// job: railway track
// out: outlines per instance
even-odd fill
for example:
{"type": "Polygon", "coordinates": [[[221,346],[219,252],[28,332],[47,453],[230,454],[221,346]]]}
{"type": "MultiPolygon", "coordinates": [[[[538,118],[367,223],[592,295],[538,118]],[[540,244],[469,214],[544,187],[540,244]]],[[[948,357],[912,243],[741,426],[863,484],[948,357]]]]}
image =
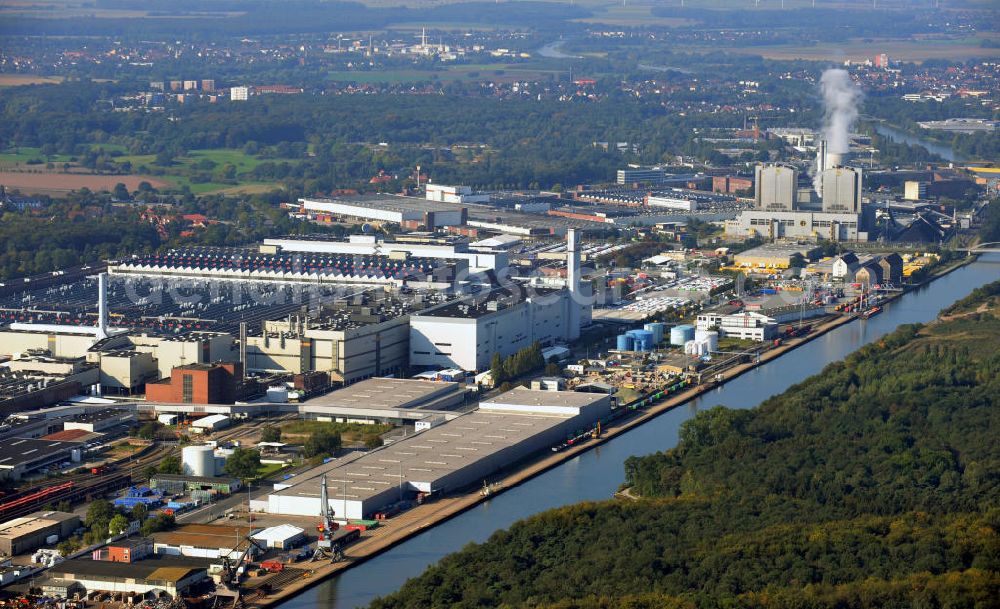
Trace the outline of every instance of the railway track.
{"type": "Polygon", "coordinates": [[[91,501],[112,492],[128,487],[136,480],[142,477],[142,472],[151,465],[157,465],[166,456],[175,451],[172,446],[157,446],[134,459],[126,458],[105,465],[107,473],[95,474],[89,472],[66,474],[49,480],[0,499],[0,519],[6,520],[23,516],[48,506],[67,501],[72,504],[84,501],[91,501]]]}

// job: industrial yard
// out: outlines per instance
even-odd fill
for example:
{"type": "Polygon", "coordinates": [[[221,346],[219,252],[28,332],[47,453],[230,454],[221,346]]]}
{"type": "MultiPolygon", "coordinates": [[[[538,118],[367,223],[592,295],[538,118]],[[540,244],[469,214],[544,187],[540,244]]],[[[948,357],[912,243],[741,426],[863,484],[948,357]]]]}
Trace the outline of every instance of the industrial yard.
{"type": "MultiPolygon", "coordinates": [[[[539,205],[532,199],[487,216],[473,193],[443,192],[434,195],[470,200],[422,205],[410,198],[303,199],[292,213],[420,225],[393,238],[362,233],[343,239],[288,236],[241,248],[193,247],[140,255],[0,288],[0,415],[0,483],[0,548],[9,560],[0,570],[4,593],[61,597],[85,605],[163,599],[192,606],[268,606],[370,556],[842,324],[877,315],[910,281],[941,262],[934,254],[840,251],[834,256],[800,243],[768,244],[730,255],[727,247],[684,248],[693,238],[675,219],[639,230],[654,242],[604,241],[598,223],[566,206],[555,209],[555,230],[515,206],[539,205]],[[477,240],[435,231],[455,220],[504,233],[477,240]]],[[[658,206],[698,205],[703,213],[736,213],[732,197],[685,196],[663,190],[658,206]]],[[[594,195],[627,207],[635,202],[625,192],[594,195]]],[[[606,210],[615,223],[631,216],[606,210]]]]}

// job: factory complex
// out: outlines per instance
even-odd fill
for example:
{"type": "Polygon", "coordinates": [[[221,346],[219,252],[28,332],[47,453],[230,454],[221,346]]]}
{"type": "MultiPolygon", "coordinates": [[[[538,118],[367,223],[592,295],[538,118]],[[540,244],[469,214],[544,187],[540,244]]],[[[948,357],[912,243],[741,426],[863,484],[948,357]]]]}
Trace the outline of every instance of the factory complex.
{"type": "MultiPolygon", "coordinates": [[[[122,257],[90,272],[0,288],[0,476],[18,489],[0,499],[0,551],[12,556],[33,552],[32,563],[48,570],[39,586],[48,594],[136,604],[143,598],[209,598],[253,593],[256,600],[342,562],[348,543],[365,538],[365,552],[386,542],[379,527],[411,533],[517,476],[560,460],[556,454],[625,428],[617,422],[694,386],[709,386],[775,355],[785,340],[810,335],[815,319],[867,317],[916,270],[934,262],[933,255],[857,251],[821,242],[865,241],[873,210],[862,199],[862,171],[820,144],[813,183],[795,165],[760,165],[754,179],[629,168],[620,175],[621,188],[513,195],[475,193],[469,188],[427,184],[425,198],[383,195],[306,198],[282,205],[292,215],[321,224],[359,227],[344,238],[317,234],[267,238],[255,246],[178,248],[122,257]],[[93,504],[107,498],[121,528],[114,531],[62,511],[93,504]],[[758,240],[740,248],[730,237],[758,240]],[[440,500],[440,512],[417,507],[440,500]]],[[[1,585],[36,572],[0,567],[1,585]]]]}
{"type": "MultiPolygon", "coordinates": [[[[325,239],[269,239],[256,248],[194,247],[110,261],[105,272],[34,290],[29,287],[0,297],[0,315],[13,323],[0,327],[0,347],[9,361],[0,373],[8,378],[9,396],[6,400],[0,383],[0,413],[45,406],[81,394],[121,397],[144,396],[148,401],[165,404],[232,404],[260,398],[281,401],[271,387],[295,385],[295,396],[306,396],[367,379],[455,367],[473,373],[485,370],[494,352],[506,357],[537,342],[546,347],[575,340],[590,321],[590,286],[581,279],[580,262],[585,249],[596,256],[595,246],[582,247],[571,228],[564,250],[548,252],[531,245],[532,256],[511,267],[510,240],[498,239],[495,246],[452,236],[417,232],[386,240],[358,234],[344,241],[325,239]],[[563,266],[567,272],[532,276],[532,269],[563,266]]],[[[387,209],[404,209],[403,202],[387,209]]]]}

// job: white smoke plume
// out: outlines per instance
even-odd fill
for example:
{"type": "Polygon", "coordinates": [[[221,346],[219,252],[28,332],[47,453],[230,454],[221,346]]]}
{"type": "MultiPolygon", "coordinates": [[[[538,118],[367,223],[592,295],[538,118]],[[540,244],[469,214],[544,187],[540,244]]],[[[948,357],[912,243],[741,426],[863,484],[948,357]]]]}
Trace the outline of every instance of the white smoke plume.
{"type": "MultiPolygon", "coordinates": [[[[850,134],[858,115],[858,107],[862,98],[862,92],[851,79],[849,73],[843,69],[828,69],[821,75],[820,84],[824,107],[824,121],[821,133],[826,142],[828,154],[848,154],[850,147],[850,134]]],[[[817,165],[814,177],[814,188],[820,194],[822,176],[817,165]]]]}

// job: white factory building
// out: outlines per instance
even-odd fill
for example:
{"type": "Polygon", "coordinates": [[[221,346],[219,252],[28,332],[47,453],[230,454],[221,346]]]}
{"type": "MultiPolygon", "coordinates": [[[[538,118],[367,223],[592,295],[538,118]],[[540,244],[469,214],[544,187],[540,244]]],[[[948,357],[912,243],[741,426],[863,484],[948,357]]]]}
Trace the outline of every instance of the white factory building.
{"type": "MultiPolygon", "coordinates": [[[[495,352],[505,357],[530,346],[535,340],[546,346],[559,342],[567,342],[574,339],[571,323],[571,309],[581,307],[572,300],[568,289],[537,288],[532,295],[526,288],[515,287],[510,289],[497,289],[481,298],[463,299],[429,312],[412,315],[410,319],[410,365],[416,367],[441,368],[459,368],[469,371],[481,371],[488,368],[495,352]]],[[[578,338],[579,326],[575,331],[578,338]]]]}
{"type": "Polygon", "coordinates": [[[680,196],[672,196],[664,194],[656,194],[647,197],[646,202],[649,207],[662,208],[690,212],[695,212],[698,208],[698,204],[697,199],[680,196]]]}
{"type": "Polygon", "coordinates": [[[576,231],[571,229],[567,231],[567,287],[558,289],[517,285],[498,288],[450,303],[445,306],[412,315],[410,319],[410,365],[414,367],[441,368],[458,368],[469,371],[487,370],[495,352],[506,358],[536,341],[547,347],[557,342],[570,342],[579,338],[581,326],[588,324],[591,318],[592,302],[588,290],[582,289],[580,278],[580,254],[576,231]]]}
{"type": "Polygon", "coordinates": [[[717,330],[720,336],[762,341],[773,339],[778,335],[778,324],[772,319],[762,314],[751,312],[743,312],[736,314],[726,315],[715,313],[710,313],[698,315],[696,325],[697,330],[702,331],[717,330]]]}
{"type": "Polygon", "coordinates": [[[416,492],[440,494],[479,484],[497,471],[565,440],[568,434],[587,428],[611,411],[611,396],[592,393],[541,391],[518,388],[481,404],[478,410],[432,427],[357,458],[347,457],[313,469],[295,478],[293,485],[277,485],[266,501],[256,499],[251,507],[278,515],[319,516],[322,479],[326,477],[330,508],[338,520],[363,518],[416,492]]]}
{"type": "Polygon", "coordinates": [[[508,267],[508,253],[503,251],[469,251],[467,243],[446,244],[437,244],[398,242],[380,240],[374,235],[350,235],[348,241],[275,238],[264,240],[264,247],[272,247],[284,252],[372,255],[391,255],[395,253],[405,253],[414,257],[453,260],[465,260],[471,273],[502,269],[508,267]]]}
{"type": "Polygon", "coordinates": [[[449,203],[461,204],[470,203],[490,203],[490,198],[489,194],[483,193],[474,193],[470,187],[466,186],[449,186],[440,184],[428,183],[425,187],[425,196],[427,200],[449,203]]]}
{"type": "Polygon", "coordinates": [[[387,195],[375,197],[342,199],[330,198],[302,198],[298,200],[304,212],[328,214],[372,222],[387,222],[399,224],[406,222],[416,222],[430,229],[448,226],[460,226],[467,221],[467,209],[451,203],[387,195]]]}

